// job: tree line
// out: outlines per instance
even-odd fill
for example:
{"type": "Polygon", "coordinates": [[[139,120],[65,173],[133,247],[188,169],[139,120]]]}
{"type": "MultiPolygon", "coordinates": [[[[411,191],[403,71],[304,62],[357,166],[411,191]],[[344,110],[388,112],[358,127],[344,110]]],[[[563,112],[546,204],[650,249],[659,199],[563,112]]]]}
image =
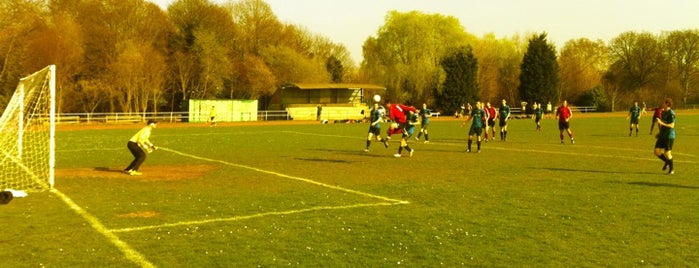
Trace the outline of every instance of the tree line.
{"type": "Polygon", "coordinates": [[[593,105],[605,110],[618,110],[635,100],[648,101],[654,106],[661,97],[672,97],[682,104],[695,103],[699,94],[699,30],[681,30],[659,33],[625,32],[607,43],[600,40],[577,39],[568,41],[559,52],[547,39],[546,33],[497,38],[493,35],[477,36],[469,33],[455,17],[417,12],[389,12],[374,36],[369,36],[363,44],[363,62],[352,62],[347,48],[301,26],[281,22],[264,0],[240,0],[217,5],[208,0],[176,0],[165,10],[152,3],[140,0],[5,0],[0,2],[0,108],[4,107],[15,90],[18,79],[51,64],[57,64],[57,106],[60,112],[137,112],[177,111],[186,109],[187,99],[258,99],[262,109],[269,109],[274,92],[287,83],[330,83],[334,82],[378,84],[387,87],[386,98],[415,105],[425,102],[445,112],[455,111],[461,104],[478,100],[493,101],[504,99],[511,103],[557,101],[565,99],[577,105],[593,105]]]}

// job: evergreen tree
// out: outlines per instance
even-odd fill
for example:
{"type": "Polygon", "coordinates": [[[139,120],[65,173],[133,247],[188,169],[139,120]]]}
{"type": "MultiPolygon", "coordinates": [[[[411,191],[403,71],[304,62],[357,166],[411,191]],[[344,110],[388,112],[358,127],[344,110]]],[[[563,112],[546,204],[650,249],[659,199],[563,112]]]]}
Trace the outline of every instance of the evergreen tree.
{"type": "Polygon", "coordinates": [[[326,69],[330,75],[331,77],[331,81],[335,83],[339,83],[343,82],[343,78],[344,68],[341,61],[334,56],[331,55],[326,61],[326,69]]]}
{"type": "Polygon", "coordinates": [[[460,49],[442,59],[440,63],[446,75],[444,82],[442,84],[442,90],[437,99],[437,105],[443,109],[447,113],[452,113],[459,110],[462,104],[468,103],[472,103],[477,100],[478,96],[479,88],[477,81],[477,59],[474,57],[471,46],[467,46],[460,49]]]}
{"type": "Polygon", "coordinates": [[[550,101],[556,103],[560,95],[557,57],[555,49],[546,39],[546,32],[529,40],[529,44],[521,65],[520,82],[518,90],[521,101],[544,103],[550,101]]]}

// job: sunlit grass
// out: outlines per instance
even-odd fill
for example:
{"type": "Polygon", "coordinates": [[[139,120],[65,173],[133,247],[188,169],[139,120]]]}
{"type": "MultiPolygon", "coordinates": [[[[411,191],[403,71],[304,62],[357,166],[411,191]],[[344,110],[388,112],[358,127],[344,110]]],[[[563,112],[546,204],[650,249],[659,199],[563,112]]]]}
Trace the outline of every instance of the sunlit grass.
{"type": "MultiPolygon", "coordinates": [[[[648,133],[648,118],[643,118],[640,137],[628,137],[628,125],[622,114],[595,116],[577,114],[572,123],[576,144],[559,144],[555,120],[544,120],[544,132],[535,132],[532,120],[511,120],[507,142],[493,141],[483,144],[482,153],[465,153],[467,128],[459,128],[459,121],[435,119],[430,127],[431,143],[411,142],[417,153],[411,158],[393,158],[398,142],[395,136],[388,150],[373,142],[370,153],[364,153],[367,124],[294,125],[290,126],[222,126],[214,128],[157,128],[152,138],[157,145],[172,151],[160,150],[148,156],[142,177],[108,174],[99,170],[123,168],[131,159],[124,143],[137,129],[58,131],[58,169],[95,168],[94,177],[58,177],[56,187],[152,264],[162,267],[202,267],[301,266],[306,267],[451,266],[695,266],[699,264],[699,212],[699,182],[695,171],[699,165],[699,145],[693,140],[699,133],[699,115],[678,111],[678,137],[675,143],[676,175],[669,176],[660,170],[662,163],[652,155],[654,140],[648,133]],[[196,177],[157,181],[149,170],[188,168],[195,165],[210,165],[214,167],[196,177]]],[[[5,265],[18,267],[137,266],[105,236],[52,193],[38,193],[0,207],[4,238],[0,239],[5,248],[0,254],[5,265]]]]}

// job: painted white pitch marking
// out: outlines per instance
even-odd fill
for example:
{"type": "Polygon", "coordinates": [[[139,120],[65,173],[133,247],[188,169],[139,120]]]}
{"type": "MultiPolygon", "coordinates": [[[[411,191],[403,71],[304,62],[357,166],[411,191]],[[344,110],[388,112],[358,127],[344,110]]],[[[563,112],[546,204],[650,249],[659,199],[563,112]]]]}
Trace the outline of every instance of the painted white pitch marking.
{"type": "Polygon", "coordinates": [[[261,169],[245,165],[232,163],[220,160],[201,157],[181,152],[166,148],[158,147],[159,150],[162,150],[196,159],[212,162],[215,162],[227,165],[251,170],[290,179],[301,181],[308,183],[317,185],[323,187],[355,194],[378,199],[399,204],[407,204],[410,202],[371,194],[341,187],[327,184],[304,178],[293,176],[271,171],[261,169]]]}
{"type": "Polygon", "coordinates": [[[384,202],[380,203],[374,203],[358,204],[343,206],[321,206],[308,208],[304,209],[284,211],[267,212],[249,215],[205,220],[171,223],[159,225],[136,227],[113,229],[109,232],[123,232],[138,231],[168,227],[174,227],[188,225],[198,225],[210,223],[237,221],[276,215],[287,215],[308,212],[326,210],[346,209],[377,206],[390,206],[399,204],[401,203],[389,203],[384,202]]]}
{"type": "Polygon", "coordinates": [[[98,232],[103,235],[125,255],[125,257],[134,263],[142,267],[157,267],[150,262],[140,253],[132,248],[109,230],[97,218],[86,211],[65,194],[54,188],[50,191],[56,195],[74,211],[83,218],[98,232]]]}
{"type": "Polygon", "coordinates": [[[238,216],[206,220],[181,222],[158,225],[138,227],[124,228],[108,230],[110,232],[125,232],[146,230],[167,227],[172,227],[188,225],[196,225],[217,222],[221,222],[236,221],[274,215],[285,215],[324,210],[346,209],[377,206],[389,206],[403,204],[409,204],[409,201],[399,200],[358,191],[336,186],[326,184],[312,180],[257,168],[239,164],[232,163],[214,159],[206,158],[188,154],[162,147],[157,147],[161,150],[201,160],[220,163],[227,165],[248,169],[259,172],[264,173],[317,185],[323,187],[382,200],[388,202],[370,203],[358,204],[342,206],[320,206],[296,210],[268,212],[242,216],[238,216]]]}

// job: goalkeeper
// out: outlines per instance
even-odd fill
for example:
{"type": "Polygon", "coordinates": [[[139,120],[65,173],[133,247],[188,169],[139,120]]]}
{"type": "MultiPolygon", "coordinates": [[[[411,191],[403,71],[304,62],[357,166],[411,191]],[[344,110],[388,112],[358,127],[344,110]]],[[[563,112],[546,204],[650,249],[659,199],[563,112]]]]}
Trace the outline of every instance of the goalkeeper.
{"type": "Polygon", "coordinates": [[[129,141],[126,146],[134,157],[134,160],[130,164],[124,171],[126,173],[133,176],[136,175],[142,175],[142,173],[138,171],[142,163],[145,161],[147,152],[149,153],[158,148],[149,140],[152,130],[152,129],[156,128],[157,122],[156,120],[151,119],[147,121],[147,126],[138,131],[129,141]]]}

